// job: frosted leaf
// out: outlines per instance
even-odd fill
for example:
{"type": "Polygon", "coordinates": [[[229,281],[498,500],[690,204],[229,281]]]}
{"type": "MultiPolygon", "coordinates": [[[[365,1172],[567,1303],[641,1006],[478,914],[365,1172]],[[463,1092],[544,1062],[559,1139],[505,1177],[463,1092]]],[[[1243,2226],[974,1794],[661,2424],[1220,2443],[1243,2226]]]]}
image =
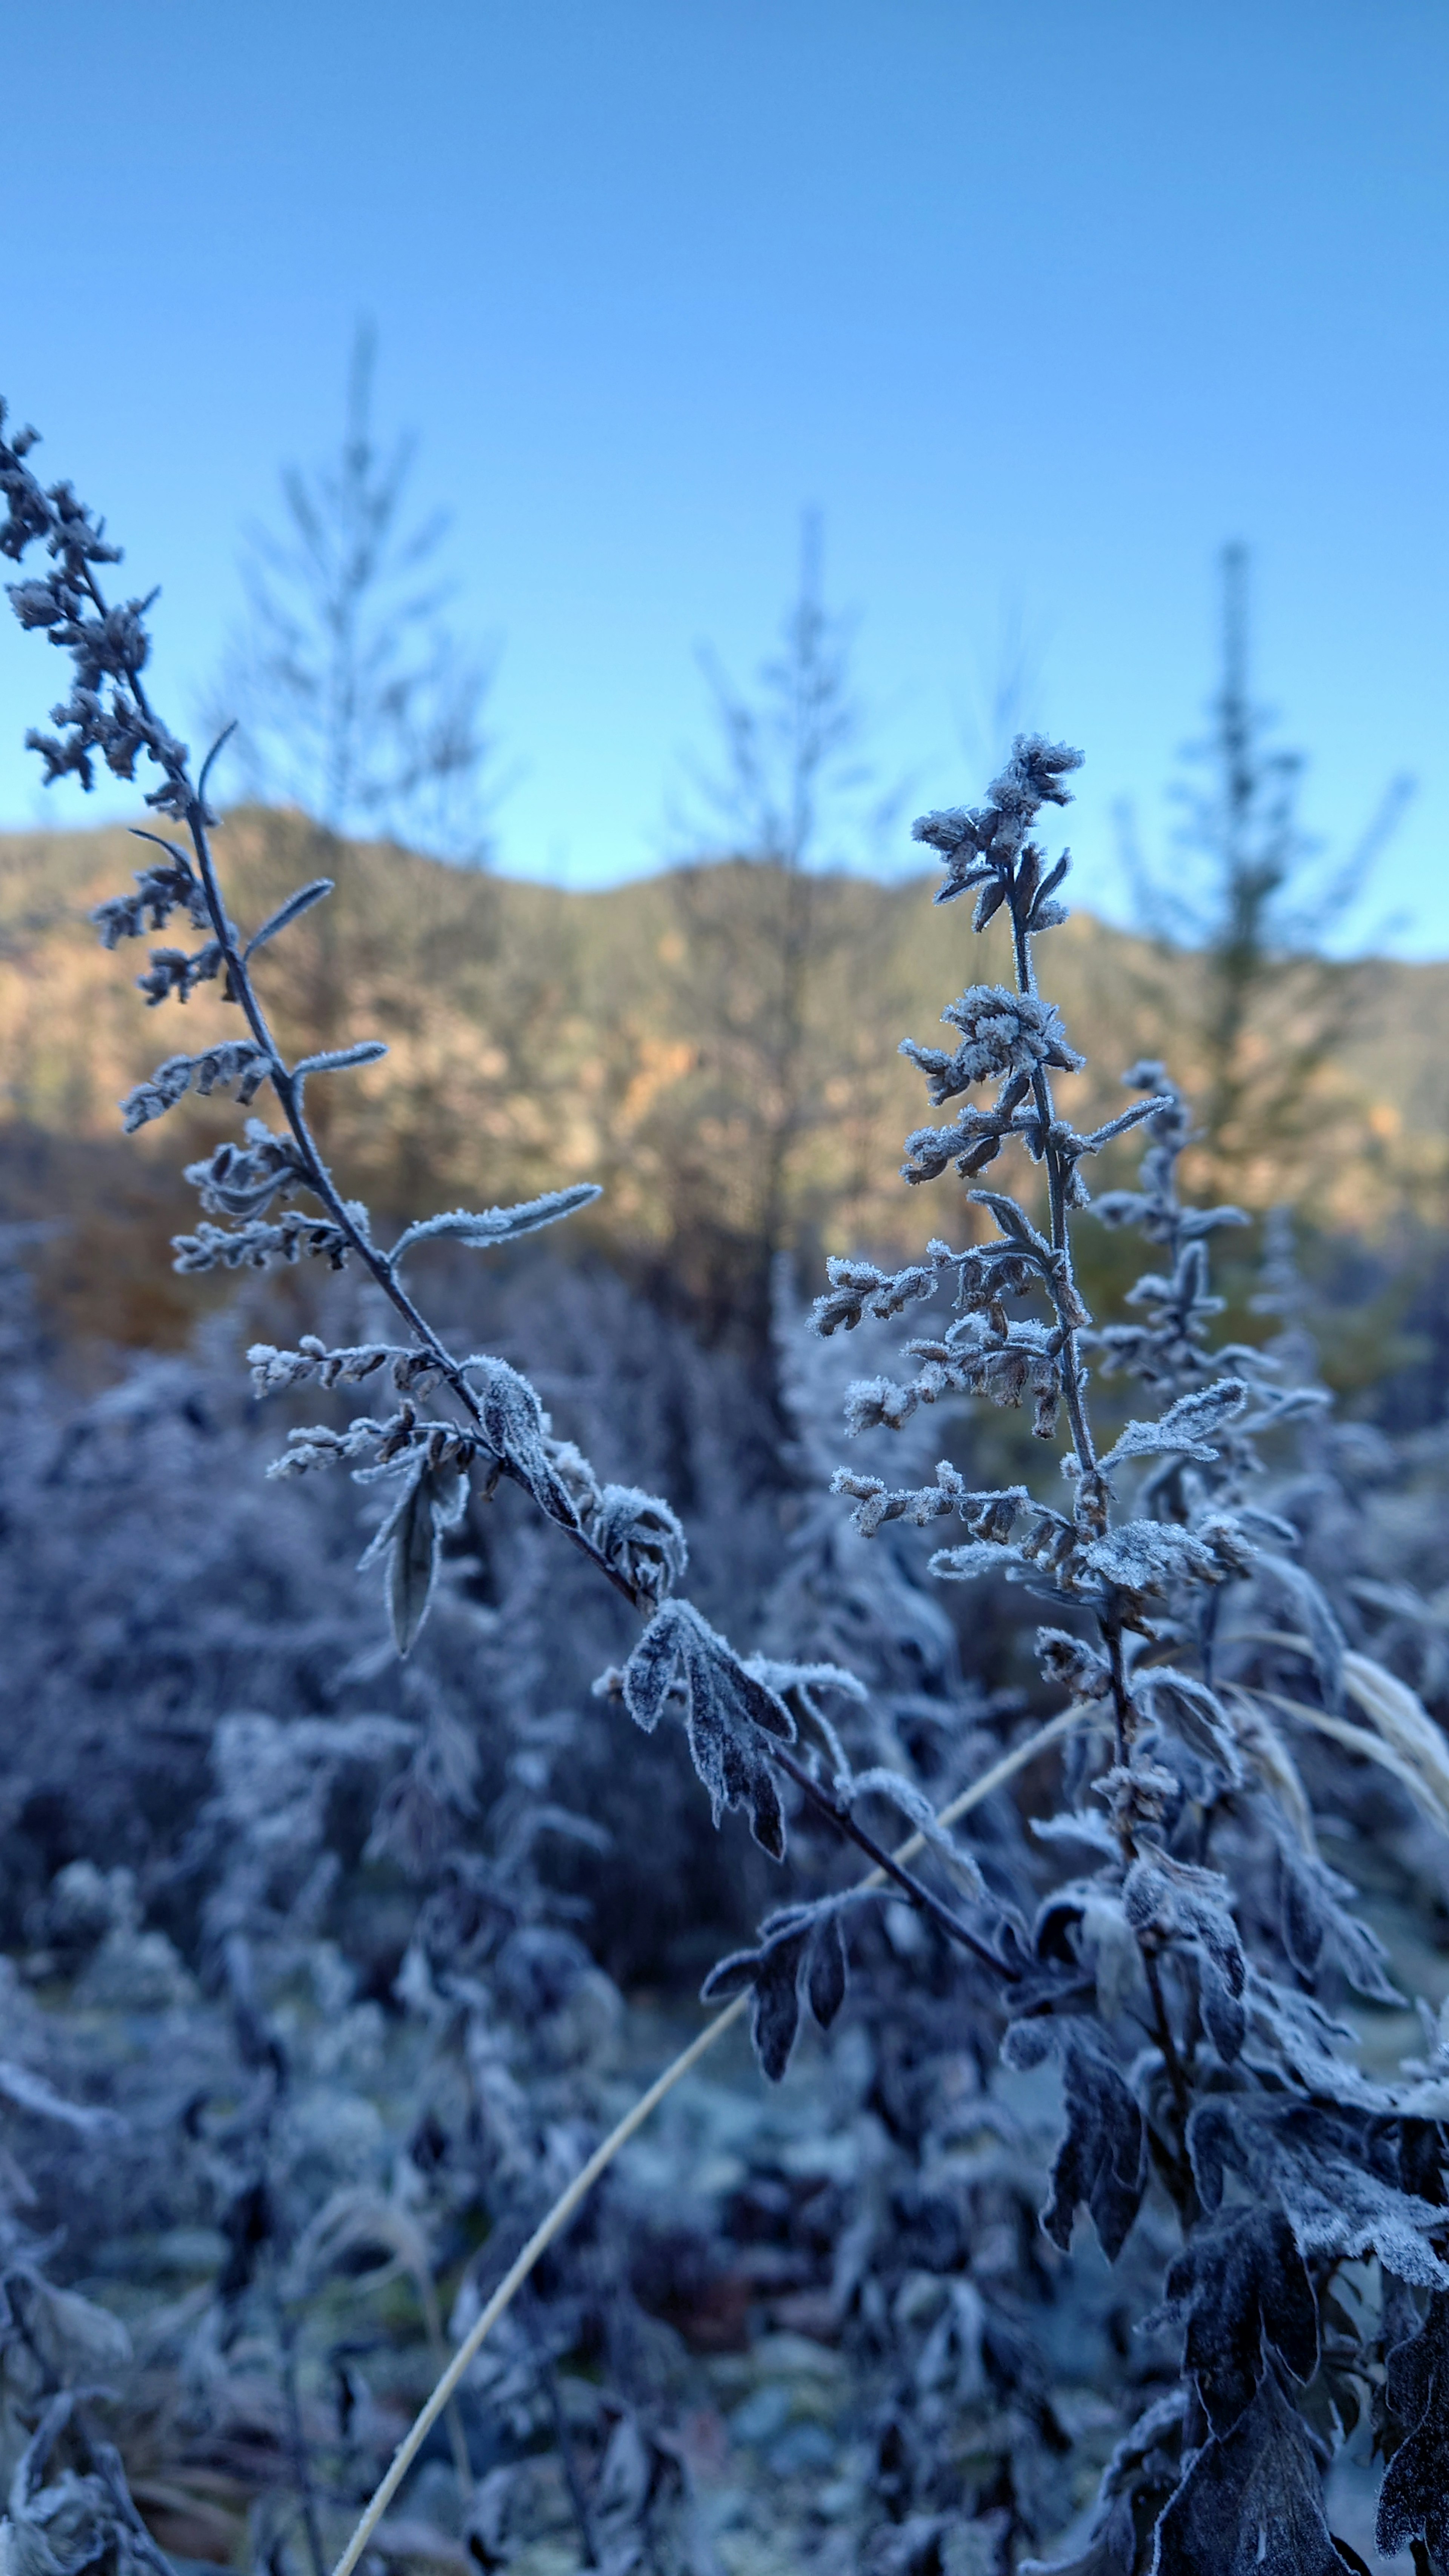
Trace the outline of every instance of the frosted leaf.
{"type": "Polygon", "coordinates": [[[164,1114],[193,1087],[202,1096],[234,1088],[240,1104],[248,1105],[272,1071],[272,1059],[267,1050],[250,1040],[223,1041],[197,1055],[175,1055],[156,1068],[149,1081],[136,1086],[120,1101],[124,1132],[130,1134],[164,1114]]]}
{"type": "Polygon", "coordinates": [[[783,1856],[785,1837],[783,1808],[768,1759],[767,1740],[795,1741],[795,1723],[786,1706],[689,1603],[667,1602],[650,1622],[623,1668],[621,1687],[628,1711],[647,1732],[656,1725],[672,1690],[684,1700],[687,1739],[696,1772],[708,1793],[715,1824],[726,1809],[745,1808],[755,1838],[774,1859],[783,1856]]]}
{"type": "Polygon", "coordinates": [[[584,1517],[588,1535],[610,1566],[619,1572],[641,1604],[662,1601],[687,1568],[688,1550],[681,1523],[666,1502],[638,1488],[606,1484],[584,1517]]]}
{"type": "Polygon", "coordinates": [[[1266,2365],[1265,2345],[1271,2347],[1294,2378],[1303,2384],[1312,2379],[1319,2363],[1319,2326],[1315,2293],[1292,2231],[1280,2210],[1270,2207],[1243,2211],[1199,2229],[1168,2270],[1165,2303],[1143,2323],[1145,2332],[1170,2323],[1186,2328],[1184,2365],[1193,2375],[1209,2422],[1215,2432],[1227,2432],[1253,2397],[1266,2365]]]}
{"type": "Polygon", "coordinates": [[[597,1199],[602,1194],[599,1184],[583,1183],[543,1194],[529,1201],[477,1211],[457,1210],[445,1212],[410,1225],[393,1246],[389,1258],[395,1263],[419,1243],[448,1237],[471,1247],[486,1247],[516,1238],[559,1221],[597,1199]]]}
{"type": "Polygon", "coordinates": [[[362,1068],[381,1060],[389,1051],[385,1043],[378,1040],[363,1040],[345,1048],[318,1052],[298,1060],[292,1068],[293,1077],[298,1083],[311,1074],[362,1068]]]}
{"type": "Polygon", "coordinates": [[[732,1954],[715,1965],[700,1991],[703,2003],[721,2004],[748,1990],[752,1998],[752,2037],[762,2070],[773,2083],[783,2079],[799,2027],[803,1990],[817,2023],[825,2029],[836,2019],[847,1989],[848,1965],[841,1927],[841,1903],[827,1898],[814,1904],[783,1908],[765,1920],[757,1947],[732,1954]]]}
{"type": "Polygon", "coordinates": [[[1035,1644],[1044,1677],[1069,1693],[1073,1698],[1090,1701],[1103,1695],[1110,1685],[1110,1665],[1107,1657],[1089,1638],[1043,1626],[1036,1631],[1035,1644]]]}
{"type": "Polygon", "coordinates": [[[1060,2053],[1068,2123],[1053,2166],[1051,2196],[1041,2218],[1045,2231],[1064,2252],[1069,2250],[1076,2208],[1087,2205],[1109,2261],[1119,2254],[1140,2206],[1147,2179],[1146,2131],[1140,2108],[1122,2072],[1106,2054],[1089,2025],[1067,2018],[1046,2022],[1016,2022],[1007,2033],[1002,2052],[1009,2065],[1035,2064],[1051,2048],[1060,2053]]]}
{"type": "Polygon", "coordinates": [[[422,1392],[442,1374],[429,1354],[405,1351],[398,1346],[379,1343],[329,1348],[317,1336],[303,1335],[294,1351],[260,1343],[249,1346],[246,1356],[256,1394],[263,1395],[313,1381],[329,1389],[340,1384],[361,1383],[392,1363],[394,1383],[402,1391],[422,1392]]]}
{"type": "Polygon", "coordinates": [[[1225,2171],[1236,2170],[1257,2192],[1274,2194],[1285,2210],[1302,2253],[1352,2259],[1375,2253],[1383,2267],[1398,2278],[1422,2288],[1449,2289],[1449,2272],[1429,2241],[1444,2225],[1443,2209],[1404,2190],[1375,2169],[1366,2113],[1297,2101],[1253,2100],[1240,2097],[1215,2097],[1199,2103],[1189,2122],[1188,2142],[1200,2194],[1209,2212],[1219,2207],[1225,2171]]]}
{"type": "Polygon", "coordinates": [[[1097,2510],[1085,2548],[1069,2560],[1023,2560],[1019,2576],[1136,2576],[1140,2563],[1139,2531],[1150,2530],[1158,2509],[1178,2484],[1178,2444],[1188,2392],[1180,2387],[1155,2400],[1116,2448],[1100,2482],[1097,2510]]]}
{"type": "Polygon", "coordinates": [[[1207,1515],[1192,1531],[1179,1524],[1132,1519],[1083,1549],[1083,1566],[1102,1582],[1146,1599],[1163,1599],[1176,1583],[1215,1586],[1248,1569],[1253,1553],[1238,1526],[1227,1514],[1207,1515]]]}
{"type": "Polygon", "coordinates": [[[1403,2431],[1384,2478],[1379,2501],[1375,2536],[1378,2549],[1389,2557],[1415,2544],[1423,2544],[1424,2563],[1437,2568],[1449,2560],[1449,2295],[1439,2291],[1432,2298],[1420,2332],[1393,2346],[1387,2355],[1385,2412],[1392,2427],[1403,2431]]]}
{"type": "Polygon", "coordinates": [[[1288,1596],[1305,1630],[1326,1706],[1335,1714],[1343,1707],[1345,1639],[1340,1625],[1320,1586],[1306,1570],[1290,1559],[1272,1552],[1257,1552],[1254,1574],[1288,1596]]]}
{"type": "Polygon", "coordinates": [[[1040,1068],[1079,1071],[1085,1060],[1067,1044],[1058,1009],[1033,995],[1010,991],[1002,986],[972,986],[942,1012],[942,1019],[963,1031],[962,1043],[951,1056],[904,1040],[901,1049],[926,1073],[932,1101],[938,1105],[980,1082],[1007,1082],[1014,1076],[1030,1076],[1040,1068]]]}
{"type": "Polygon", "coordinates": [[[1017,1547],[981,1542],[970,1542],[957,1547],[935,1551],[928,1561],[929,1572],[938,1580],[970,1581],[1030,1572],[1030,1561],[1017,1547]]]}
{"type": "Polygon", "coordinates": [[[1346,2576],[1348,2565],[1330,2535],[1324,2514],[1321,2461],[1307,2427],[1270,2372],[1228,2432],[1214,2435],[1191,2457],[1181,2484],[1158,2521],[1151,2576],[1346,2576]]]}
{"type": "Polygon", "coordinates": [[[1248,1971],[1238,1930],[1230,1912],[1230,1887],[1217,1870],[1200,1870],[1184,1860],[1175,1860],[1166,1852],[1142,1852],[1122,1882],[1122,1902],[1133,1930],[1165,1940],[1187,1940],[1204,1953],[1232,1996],[1242,1995],[1248,1971]]]}
{"type": "Polygon", "coordinates": [[[853,1331],[867,1314],[878,1320],[889,1320],[909,1303],[934,1296],[941,1268],[948,1257],[945,1245],[931,1245],[932,1263],[911,1265],[894,1274],[884,1273],[871,1263],[832,1255],[826,1264],[831,1292],[816,1299],[810,1313],[810,1328],[824,1339],[842,1327],[853,1331]]]}
{"type": "Polygon", "coordinates": [[[831,1479],[831,1493],[853,1497],[858,1507],[851,1517],[862,1536],[872,1536],[887,1520],[902,1519],[917,1527],[953,1513],[967,1489],[961,1474],[947,1461],[938,1462],[936,1485],[920,1489],[889,1489],[881,1478],[862,1475],[843,1468],[836,1470],[831,1479]]]}
{"type": "Polygon", "coordinates": [[[101,2138],[125,2135],[128,2125],[122,2116],[106,2107],[75,2104],[61,2095],[45,2076],[8,2058],[0,2059],[0,2096],[36,2116],[51,2120],[86,2137],[101,2138]]]}
{"type": "Polygon", "coordinates": [[[207,1213],[243,1220],[260,1215],[278,1191],[289,1192],[306,1183],[307,1173],[293,1138],[272,1132],[259,1120],[246,1121],[246,1145],[223,1142],[211,1156],[186,1168],[185,1178],[197,1189],[207,1213]]]}
{"type": "Polygon", "coordinates": [[[982,806],[935,811],[919,817],[912,826],[912,837],[938,850],[947,862],[947,875],[934,900],[941,904],[1008,872],[1025,842],[1031,822],[1044,803],[1066,804],[1071,797],[1061,780],[1081,764],[1082,754],[1066,746],[1050,744],[1040,735],[1018,736],[1006,768],[993,783],[982,806]]]}
{"type": "Polygon", "coordinates": [[[1290,1963],[1305,1977],[1313,1976],[1321,1962],[1337,1966],[1360,1996],[1402,2010],[1404,1999],[1387,1974],[1387,1952],[1371,1928],[1348,1913],[1342,1900],[1354,1894],[1352,1886],[1284,1830],[1276,1834],[1278,1895],[1283,1946],[1290,1963]]]}
{"type": "Polygon", "coordinates": [[[406,1658],[423,1624],[433,1591],[443,1532],[457,1525],[467,1505],[467,1478],[455,1463],[432,1465],[425,1457],[408,1471],[404,1489],[361,1558],[360,1570],[386,1559],[388,1610],[399,1655],[406,1658]]]}
{"type": "Polygon", "coordinates": [[[243,953],[244,960],[249,960],[252,955],[334,891],[334,881],[320,877],[300,888],[269,916],[249,940],[243,953]]]}
{"type": "Polygon", "coordinates": [[[1200,1679],[1169,1666],[1155,1666],[1132,1676],[1133,1694],[1155,1723],[1201,1756],[1217,1764],[1235,1786],[1241,1783],[1244,1773],[1232,1722],[1220,1698],[1200,1679]]]}
{"type": "Polygon", "coordinates": [[[1133,1457],[1176,1452],[1207,1464],[1220,1454],[1210,1443],[1213,1434],[1242,1411],[1250,1391],[1240,1379],[1226,1378],[1179,1398],[1157,1421],[1131,1421],[1108,1455],[1099,1462],[1103,1474],[1133,1457]]]}
{"type": "Polygon", "coordinates": [[[566,1528],[580,1526],[578,1510],[547,1448],[547,1433],[539,1397],[528,1380],[502,1361],[482,1354],[466,1362],[469,1372],[481,1378],[479,1406],[484,1436],[498,1458],[504,1461],[546,1512],[566,1528]]]}
{"type": "Polygon", "coordinates": [[[302,1257],[325,1257],[334,1270],[342,1270],[352,1247],[344,1231],[331,1220],[288,1209],[276,1223],[256,1220],[227,1229],[202,1222],[192,1234],[172,1237],[173,1267],[181,1274],[200,1273],[215,1269],[268,1268],[278,1263],[293,1265],[302,1257]]]}
{"type": "Polygon", "coordinates": [[[1203,2009],[1212,2043],[1225,2064],[1234,2062],[1242,2046],[1245,2023],[1242,1999],[1246,1981],[1246,1965],[1238,1931],[1229,1909],[1230,1889],[1220,1874],[1182,1862],[1161,1851],[1142,1854],[1129,1869],[1122,1890],[1124,1911],[1135,1933],[1154,1942],[1188,1941],[1203,1960],[1203,2009]]]}

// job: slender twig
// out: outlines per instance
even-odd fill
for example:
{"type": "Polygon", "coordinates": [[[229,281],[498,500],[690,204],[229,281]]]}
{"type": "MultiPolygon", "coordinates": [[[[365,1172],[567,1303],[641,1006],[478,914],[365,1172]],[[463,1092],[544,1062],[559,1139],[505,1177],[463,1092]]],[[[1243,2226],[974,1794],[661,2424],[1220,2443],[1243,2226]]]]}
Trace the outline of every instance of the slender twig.
{"type": "MultiPolygon", "coordinates": [[[[1050,1241],[1071,1279],[1067,1200],[1068,1169],[1065,1156],[1053,1139],[1055,1111],[1049,1075],[1043,1065],[1035,1066],[1032,1081],[1048,1183],[1050,1241]]],[[[1074,1449],[1084,1477],[1096,1472],[1095,1446],[1083,1394],[1081,1364],[1077,1330],[1048,1282],[1062,1330],[1061,1371],[1063,1392],[1074,1449]]],[[[1029,934],[1013,882],[1008,899],[1017,983],[1022,996],[1035,997],[1037,989],[1029,934]]]]}
{"type": "MultiPolygon", "coordinates": [[[[461,1366],[445,1348],[401,1282],[391,1258],[370,1242],[342,1197],[312,1133],[305,1114],[302,1085],[285,1064],[252,981],[249,967],[226,913],[208,837],[206,808],[198,792],[191,797],[186,820],[214,933],[223,955],[229,982],[257,1043],[269,1056],[271,1083],[304,1168],[307,1184],[357,1258],[361,1261],[438,1369],[453,1396],[475,1427],[482,1428],[481,1408],[461,1366]]],[[[578,1525],[548,1516],[633,1608],[640,1607],[636,1590],[578,1525]]],[[[500,1472],[521,1485],[525,1482],[510,1459],[499,1459],[500,1472]]]]}
{"type": "MultiPolygon", "coordinates": [[[[339,2558],[332,2576],[350,2576],[428,2435],[492,2331],[552,2243],[562,2233],[594,2185],[662,2101],[745,2014],[750,1998],[748,1989],[714,2017],[635,2102],[582,2167],[540,2223],[490,2297],[401,2444],[339,2558]]],[[[993,1764],[941,1810],[937,1823],[949,1827],[1077,1725],[1096,1714],[1091,1705],[1074,1703],[993,1764]]],[[[928,1837],[919,1831],[906,1840],[860,1883],[866,1889],[885,1879],[887,1862],[900,1867],[926,1847],[928,1837]]]]}
{"type": "MultiPolygon", "coordinates": [[[[368,1240],[339,1191],[305,1117],[302,1084],[286,1064],[253,984],[247,959],[226,911],[209,839],[205,789],[211,765],[227,736],[223,733],[205,763],[195,788],[183,768],[167,773],[185,798],[185,817],[214,937],[226,968],[226,987],[242,1010],[255,1041],[268,1058],[270,1082],[303,1165],[307,1184],[357,1259],[362,1263],[437,1367],[452,1395],[475,1427],[482,1428],[481,1407],[461,1367],[443,1345],[402,1284],[391,1258],[368,1240]]],[[[556,1520],[556,1525],[634,1608],[641,1606],[634,1588],[578,1525],[556,1520]]],[[[137,707],[150,728],[159,730],[140,676],[132,671],[127,682],[137,707]]],[[[88,564],[83,572],[89,594],[101,618],[108,614],[106,600],[88,564]]],[[[524,1481],[510,1459],[499,1459],[500,1472],[517,1483],[524,1481]]]]}
{"type": "Polygon", "coordinates": [[[772,1742],[770,1756],[804,1794],[811,1804],[875,1863],[878,1873],[894,1882],[950,1938],[1008,1980],[1015,1980],[1021,1973],[975,1932],[921,1881],[832,1799],[793,1757],[772,1742]]]}

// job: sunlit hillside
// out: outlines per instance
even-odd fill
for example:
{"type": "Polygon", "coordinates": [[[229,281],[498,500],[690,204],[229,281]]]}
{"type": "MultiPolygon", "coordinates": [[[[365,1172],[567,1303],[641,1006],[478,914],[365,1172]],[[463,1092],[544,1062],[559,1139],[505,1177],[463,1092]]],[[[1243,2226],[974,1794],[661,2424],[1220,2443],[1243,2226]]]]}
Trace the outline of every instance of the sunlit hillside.
{"type": "MultiPolygon", "coordinates": [[[[965,911],[931,906],[932,878],[786,880],[777,869],[728,860],[587,895],[464,872],[384,846],[329,842],[299,817],[241,813],[223,834],[228,882],[239,920],[254,924],[296,883],[326,872],[338,891],[266,958],[265,978],[283,1035],[329,1046],[372,1034],[388,1041],[387,1065],[312,1085],[312,1107],[345,1179],[387,1210],[495,1200],[589,1177],[606,1191],[587,1225],[613,1249],[705,1272],[722,1247],[760,1240],[909,1249],[940,1225],[940,1213],[893,1176],[903,1136],[930,1116],[919,1077],[896,1051],[903,1034],[935,1043],[941,999],[968,981],[1008,974],[1006,957],[970,941],[965,911]]],[[[139,848],[122,830],[0,837],[0,1058],[8,1115],[3,1181],[12,1217],[68,1210],[62,1298],[85,1306],[86,1244],[98,1228],[155,1245],[130,1253],[133,1295],[87,1325],[127,1340],[171,1329],[188,1306],[166,1277],[164,1237],[188,1215],[175,1167],[222,1132],[228,1109],[192,1101],[121,1146],[116,1102],[163,1058],[227,1031],[234,1016],[211,985],[184,1008],[148,1009],[88,926],[88,907],[126,885],[139,848]]],[[[1287,1198],[1332,1223],[1381,1224],[1406,1199],[1432,1218],[1441,1212],[1449,1099],[1449,966],[1371,962],[1344,986],[1344,1042],[1314,1077],[1306,1134],[1226,1174],[1236,1195],[1259,1207],[1287,1198]]],[[[1097,1068],[1160,1053],[1189,1085],[1198,1069],[1198,969],[1078,912],[1053,942],[1052,975],[1071,1038],[1097,1068]]],[[[1293,1040],[1291,987],[1249,1042],[1268,1062],[1293,1040]]],[[[1063,1084],[1063,1104],[1078,1118],[1117,1104],[1085,1077],[1063,1084]]]]}

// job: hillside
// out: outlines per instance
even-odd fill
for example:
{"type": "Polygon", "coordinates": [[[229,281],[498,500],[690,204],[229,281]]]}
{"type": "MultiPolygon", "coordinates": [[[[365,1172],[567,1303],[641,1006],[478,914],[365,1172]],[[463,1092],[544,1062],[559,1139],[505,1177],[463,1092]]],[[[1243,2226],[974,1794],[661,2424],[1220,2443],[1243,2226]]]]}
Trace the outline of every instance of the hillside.
{"type": "MultiPolygon", "coordinates": [[[[388,846],[332,843],[297,816],[240,813],[223,835],[227,882],[238,919],[255,923],[296,883],[326,872],[338,893],[267,954],[263,978],[283,1036],[315,1047],[375,1034],[390,1044],[387,1064],[313,1088],[313,1104],[346,1179],[386,1211],[495,1200],[588,1176],[607,1196],[586,1224],[613,1250],[692,1271],[695,1290],[764,1228],[777,1239],[910,1249],[943,1220],[896,1176],[902,1137],[928,1114],[919,1077],[895,1052],[904,1033],[934,1042],[941,1004],[965,984],[1008,972],[993,935],[973,943],[964,909],[934,910],[927,876],[889,885],[843,876],[810,883],[795,1048],[780,1047],[790,1008],[784,961],[801,896],[776,871],[736,860],[584,894],[459,872],[388,846]]],[[[122,830],[0,835],[0,1073],[9,1112],[0,1179],[9,1216],[68,1215],[55,1294],[85,1304],[95,1230],[121,1241],[154,1203],[143,1254],[109,1319],[87,1318],[111,1338],[144,1338],[190,1311],[191,1292],[167,1284],[159,1247],[190,1207],[172,1176],[225,1129],[227,1109],[191,1102],[121,1147],[115,1102],[165,1056],[226,1032],[234,1017],[207,987],[185,1009],[146,1010],[130,979],[146,962],[145,943],[108,957],[85,920],[89,905],[128,884],[138,847],[122,830]]],[[[1449,965],[1371,961],[1357,978],[1346,1042],[1321,1077],[1315,1145],[1234,1172],[1235,1190],[1259,1207],[1289,1197],[1333,1223],[1379,1224],[1406,1197],[1437,1216],[1449,1099],[1449,965]]],[[[1192,1083],[1195,967],[1077,912],[1050,945],[1051,989],[1092,1072],[1062,1086],[1073,1115],[1112,1099],[1116,1072],[1139,1053],[1163,1054],[1192,1083]]]]}

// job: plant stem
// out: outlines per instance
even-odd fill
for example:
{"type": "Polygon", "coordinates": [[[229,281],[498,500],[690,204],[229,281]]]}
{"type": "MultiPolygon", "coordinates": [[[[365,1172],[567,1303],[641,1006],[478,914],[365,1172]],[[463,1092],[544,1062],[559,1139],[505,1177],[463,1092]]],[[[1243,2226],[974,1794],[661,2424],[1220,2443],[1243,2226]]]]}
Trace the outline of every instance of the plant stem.
{"type": "Polygon", "coordinates": [[[875,1863],[877,1870],[897,1885],[946,1935],[1006,1979],[1016,1981],[1021,1974],[947,1906],[895,1856],[887,1852],[868,1831],[841,1810],[795,1758],[770,1739],[769,1756],[797,1786],[810,1803],[875,1863]]]}
{"type": "MultiPolygon", "coordinates": [[[[288,1068],[275,1041],[226,913],[208,837],[205,810],[198,795],[192,795],[186,819],[215,935],[224,957],[230,986],[244,1013],[253,1037],[270,1059],[272,1087],[301,1158],[309,1187],[353,1251],[438,1368],[453,1395],[475,1427],[482,1428],[481,1409],[462,1369],[446,1350],[401,1283],[389,1257],[371,1244],[349,1211],[316,1144],[305,1116],[301,1086],[288,1068]]],[[[634,1589],[577,1525],[555,1520],[556,1524],[633,1608],[640,1606],[634,1589]]],[[[499,1459],[500,1471],[516,1483],[525,1482],[507,1457],[499,1459]]]]}
{"type": "MultiPolygon", "coordinates": [[[[1067,1167],[1059,1146],[1051,1140],[1056,1115],[1049,1077],[1044,1066],[1038,1065],[1033,1070],[1032,1087],[1039,1122],[1048,1186],[1050,1242],[1065,1266],[1066,1280],[1071,1281],[1070,1242],[1067,1214],[1067,1167]]],[[[1096,1452],[1083,1394],[1077,1330],[1053,1294],[1063,1335],[1061,1355],[1062,1390],[1075,1451],[1084,1478],[1096,1473],[1096,1452]]],[[[1009,901],[1017,988],[1024,997],[1037,998],[1030,932],[1024,925],[1014,883],[1009,901]]]]}

